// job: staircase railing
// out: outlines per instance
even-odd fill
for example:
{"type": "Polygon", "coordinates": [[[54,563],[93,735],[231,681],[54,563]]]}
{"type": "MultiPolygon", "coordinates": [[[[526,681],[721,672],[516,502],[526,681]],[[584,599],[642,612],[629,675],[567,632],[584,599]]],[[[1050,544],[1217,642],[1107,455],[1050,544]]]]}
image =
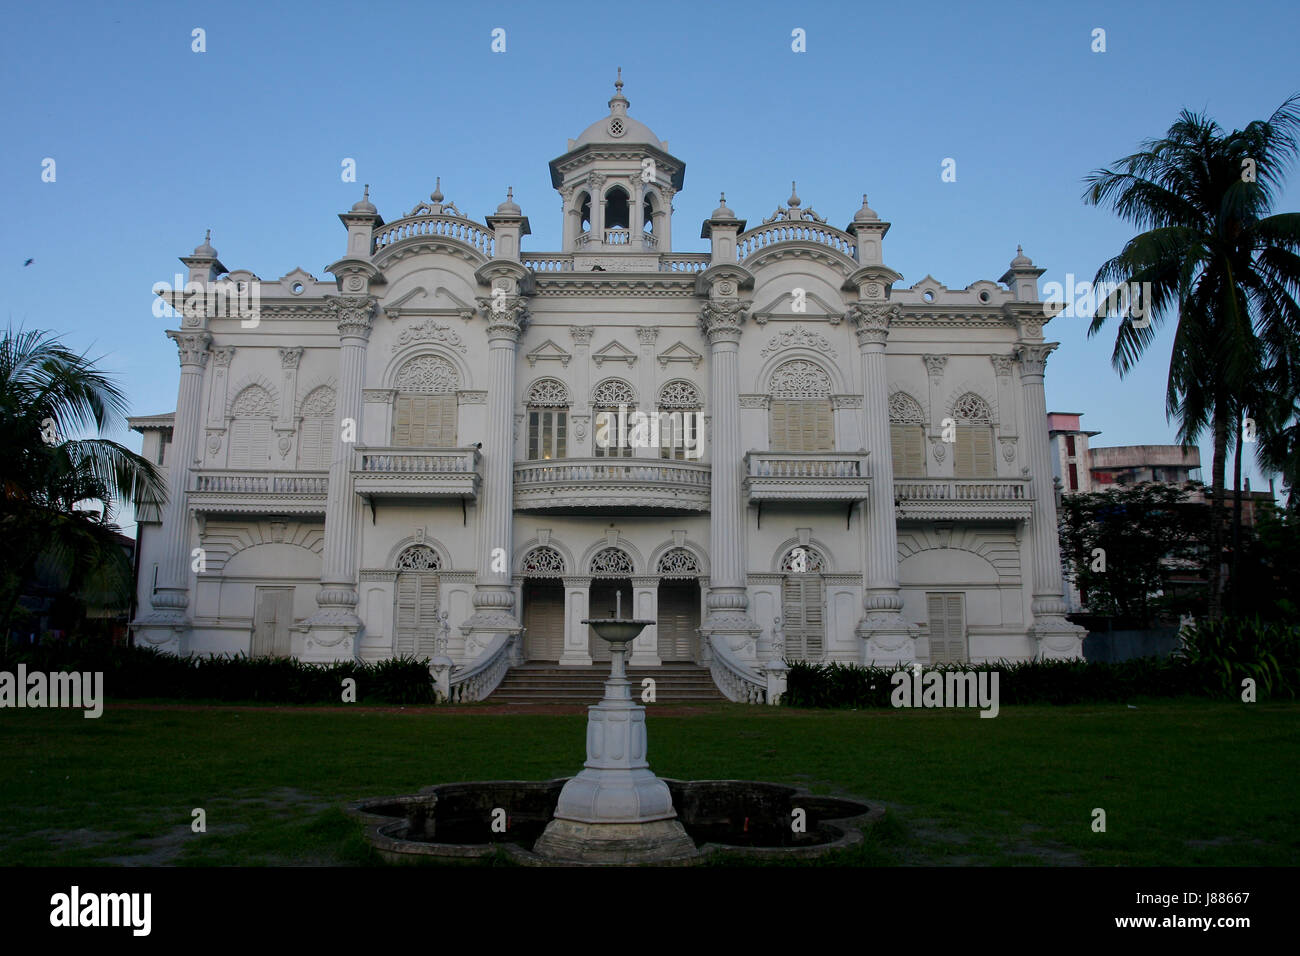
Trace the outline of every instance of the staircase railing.
{"type": "Polygon", "coordinates": [[[754,704],[766,704],[767,682],[765,677],[755,672],[750,671],[723,651],[718,643],[709,634],[706,638],[710,648],[709,662],[710,672],[715,684],[730,701],[754,704]]]}
{"type": "Polygon", "coordinates": [[[482,701],[497,688],[510,666],[510,650],[515,639],[515,635],[498,635],[482,656],[466,669],[451,676],[449,702],[454,703],[464,703],[482,701]]]}

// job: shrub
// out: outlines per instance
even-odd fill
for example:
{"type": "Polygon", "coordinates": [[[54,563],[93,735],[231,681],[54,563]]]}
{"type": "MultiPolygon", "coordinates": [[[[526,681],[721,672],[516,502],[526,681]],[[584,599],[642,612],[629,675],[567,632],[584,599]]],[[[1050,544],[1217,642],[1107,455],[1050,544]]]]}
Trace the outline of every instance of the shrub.
{"type": "Polygon", "coordinates": [[[182,657],[147,648],[64,641],[18,650],[10,666],[25,662],[29,670],[54,671],[103,671],[106,696],[114,700],[148,697],[271,703],[323,704],[341,703],[343,679],[356,679],[357,703],[430,704],[437,700],[428,662],[406,657],[373,662],[306,663],[288,658],[234,656],[182,657]]]}
{"type": "Polygon", "coordinates": [[[1194,670],[1205,692],[1215,696],[1238,696],[1242,690],[1242,681],[1246,678],[1254,678],[1258,697],[1276,696],[1297,697],[1300,690],[1300,625],[1264,622],[1256,618],[1226,618],[1216,622],[1208,621],[1183,629],[1183,644],[1175,657],[1194,670]]]}

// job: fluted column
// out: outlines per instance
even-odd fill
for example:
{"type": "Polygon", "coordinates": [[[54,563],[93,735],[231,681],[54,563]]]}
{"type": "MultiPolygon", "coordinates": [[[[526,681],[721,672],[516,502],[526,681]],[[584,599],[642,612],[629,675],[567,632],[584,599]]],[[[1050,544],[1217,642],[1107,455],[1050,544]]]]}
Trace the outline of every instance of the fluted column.
{"type": "Polygon", "coordinates": [[[749,652],[741,656],[753,657],[753,643],[760,629],[748,612],[747,583],[745,556],[746,524],[741,493],[744,463],[740,437],[739,406],[739,345],[745,308],[740,301],[711,301],[701,310],[701,328],[710,345],[710,380],[712,417],[710,547],[711,572],[709,593],[706,601],[707,617],[700,630],[729,640],[731,652],[749,652]]]}
{"type": "Polygon", "coordinates": [[[914,638],[917,631],[900,616],[903,606],[898,583],[897,536],[894,509],[892,458],[885,351],[890,321],[898,314],[898,307],[883,302],[875,304],[854,303],[847,313],[858,337],[863,384],[863,413],[872,490],[863,509],[865,542],[864,615],[855,632],[863,639],[863,663],[889,664],[915,660],[914,638]]]}
{"type": "Polygon", "coordinates": [[[336,317],[339,336],[339,365],[336,416],[327,494],[321,587],[317,595],[318,611],[305,622],[307,634],[301,658],[313,661],[345,660],[356,656],[356,639],[362,623],[357,615],[357,545],[359,530],[359,507],[353,487],[352,468],[361,415],[367,345],[377,301],[371,296],[328,297],[327,306],[336,317]]]}
{"type": "Polygon", "coordinates": [[[1040,658],[1082,657],[1082,641],[1086,630],[1065,620],[1067,608],[1063,596],[1056,503],[1052,480],[1051,447],[1047,424],[1044,379],[1046,360],[1058,343],[1021,343],[1014,350],[1019,363],[1025,421],[1024,452],[1030,475],[1030,491],[1033,501],[1029,540],[1031,559],[1033,624],[1029,635],[1037,642],[1037,653],[1040,658]]]}
{"type": "Polygon", "coordinates": [[[513,420],[515,367],[518,342],[528,317],[524,299],[517,295],[478,300],[487,318],[488,353],[487,362],[487,420],[482,453],[484,479],[479,498],[477,585],[473,597],[475,612],[462,626],[471,647],[485,648],[497,634],[517,635],[522,628],[514,612],[514,592],[511,586],[510,563],[513,552],[513,420]]]}
{"type": "Polygon", "coordinates": [[[190,523],[187,494],[191,467],[194,461],[201,425],[203,372],[211,352],[212,335],[205,331],[179,332],[170,330],[167,334],[177,345],[181,370],[167,479],[167,500],[163,509],[161,531],[163,540],[158,571],[158,585],[151,599],[152,611],[137,619],[134,631],[150,645],[174,653],[180,653],[190,622],[187,612],[189,601],[188,583],[191,574],[190,523]]]}

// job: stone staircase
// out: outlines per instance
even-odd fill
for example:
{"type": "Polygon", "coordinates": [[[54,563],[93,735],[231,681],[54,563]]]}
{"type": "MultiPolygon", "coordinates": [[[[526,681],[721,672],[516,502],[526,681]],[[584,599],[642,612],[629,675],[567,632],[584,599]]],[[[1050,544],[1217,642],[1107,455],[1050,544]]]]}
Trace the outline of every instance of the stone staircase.
{"type": "MultiPolygon", "coordinates": [[[[494,704],[595,704],[603,695],[603,684],[608,675],[608,663],[599,663],[591,667],[566,667],[545,663],[530,663],[511,668],[487,701],[494,704]]],[[[704,703],[725,702],[726,698],[714,684],[708,668],[688,663],[670,663],[655,667],[629,667],[628,672],[634,698],[640,700],[643,678],[650,677],[656,681],[656,703],[704,703]]]]}

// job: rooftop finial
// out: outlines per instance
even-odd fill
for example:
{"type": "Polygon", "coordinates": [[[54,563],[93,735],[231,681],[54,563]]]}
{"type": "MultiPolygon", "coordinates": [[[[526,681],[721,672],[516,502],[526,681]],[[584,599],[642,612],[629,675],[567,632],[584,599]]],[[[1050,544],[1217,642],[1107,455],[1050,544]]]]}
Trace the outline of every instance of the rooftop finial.
{"type": "Polygon", "coordinates": [[[444,197],[440,189],[440,176],[436,178],[435,189],[430,197],[433,202],[437,203],[441,203],[444,197]]]}
{"type": "Polygon", "coordinates": [[[726,201],[725,200],[725,191],[720,194],[720,205],[725,205],[726,201]]]}
{"type": "Polygon", "coordinates": [[[512,186],[508,186],[507,193],[507,199],[512,201],[513,197],[513,193],[512,186]]]}
{"type": "Polygon", "coordinates": [[[621,76],[621,66],[617,68],[617,76],[615,86],[617,92],[621,92],[624,85],[621,76]]]}
{"type": "Polygon", "coordinates": [[[797,196],[795,186],[795,181],[792,181],[792,192],[787,205],[792,208],[798,208],[801,203],[801,199],[797,196]]]}

